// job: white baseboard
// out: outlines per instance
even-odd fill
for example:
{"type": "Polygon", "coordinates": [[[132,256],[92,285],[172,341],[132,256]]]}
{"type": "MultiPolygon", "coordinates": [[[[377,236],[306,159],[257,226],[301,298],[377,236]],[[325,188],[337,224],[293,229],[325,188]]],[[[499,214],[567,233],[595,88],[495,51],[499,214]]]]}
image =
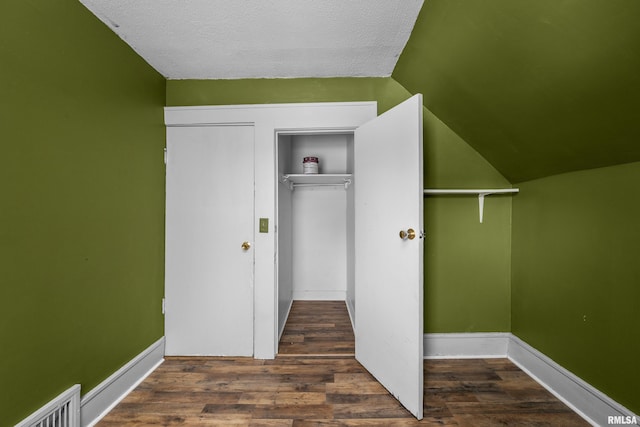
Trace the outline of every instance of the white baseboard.
{"type": "Polygon", "coordinates": [[[346,291],[342,290],[293,290],[293,300],[309,300],[332,301],[342,301],[346,300],[346,291]]]}
{"type": "Polygon", "coordinates": [[[278,329],[278,342],[282,337],[283,333],[293,304],[293,300],[292,299],[289,303],[286,316],[285,315],[283,319],[280,319],[280,323],[278,329]]]}
{"type": "Polygon", "coordinates": [[[599,426],[618,424],[628,424],[635,419],[634,425],[640,425],[640,417],[567,370],[542,353],[512,334],[508,333],[433,333],[424,335],[424,349],[425,359],[470,358],[487,358],[506,357],[592,425],[599,426]],[[621,417],[612,420],[608,417],[621,417]]]}
{"type": "Polygon", "coordinates": [[[508,344],[511,333],[429,333],[424,335],[424,359],[466,358],[502,358],[507,357],[508,344]]]}
{"type": "Polygon", "coordinates": [[[101,419],[118,403],[163,362],[165,343],[164,337],[162,337],[85,395],[81,400],[81,425],[85,427],[95,425],[101,419]]]}
{"type": "Polygon", "coordinates": [[[640,418],[624,407],[558,364],[554,361],[519,338],[511,334],[508,351],[508,358],[553,394],[594,426],[605,426],[611,424],[609,417],[624,417],[625,422],[635,417],[636,425],[640,418]]]}
{"type": "Polygon", "coordinates": [[[352,327],[352,328],[355,333],[355,304],[353,299],[348,301],[348,298],[345,302],[352,327]]]}

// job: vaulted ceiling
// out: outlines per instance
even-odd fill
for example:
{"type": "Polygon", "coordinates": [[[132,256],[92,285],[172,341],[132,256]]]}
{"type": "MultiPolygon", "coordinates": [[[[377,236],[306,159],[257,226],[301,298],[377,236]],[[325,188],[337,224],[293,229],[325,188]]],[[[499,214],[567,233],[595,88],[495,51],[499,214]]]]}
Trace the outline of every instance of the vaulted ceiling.
{"type": "Polygon", "coordinates": [[[415,0],[268,0],[235,2],[223,0],[79,0],[168,79],[212,79],[391,76],[412,93],[423,93],[426,106],[514,183],[565,172],[640,161],[640,0],[490,0],[479,2],[464,0],[415,0]]]}
{"type": "Polygon", "coordinates": [[[393,73],[393,77],[412,93],[423,93],[426,106],[481,154],[513,183],[560,173],[640,160],[640,0],[492,0],[484,1],[452,0],[426,0],[410,39],[393,73]]]}

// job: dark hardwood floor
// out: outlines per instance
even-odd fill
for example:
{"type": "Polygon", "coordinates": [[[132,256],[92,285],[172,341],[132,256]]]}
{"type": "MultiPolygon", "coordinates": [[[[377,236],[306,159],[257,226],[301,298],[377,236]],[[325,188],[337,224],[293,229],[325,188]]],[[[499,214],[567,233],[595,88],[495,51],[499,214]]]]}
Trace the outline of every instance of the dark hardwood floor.
{"type": "Polygon", "coordinates": [[[280,344],[280,353],[275,360],[257,360],[250,358],[170,357],[100,422],[99,427],[136,425],[165,426],[293,426],[298,427],[333,426],[585,426],[589,425],[507,359],[425,360],[425,419],[417,422],[353,357],[353,336],[344,303],[295,302],[280,344]]]}
{"type": "Polygon", "coordinates": [[[355,356],[355,339],[345,303],[341,301],[294,301],[279,344],[279,356],[312,355],[326,356],[330,355],[355,356]]]}

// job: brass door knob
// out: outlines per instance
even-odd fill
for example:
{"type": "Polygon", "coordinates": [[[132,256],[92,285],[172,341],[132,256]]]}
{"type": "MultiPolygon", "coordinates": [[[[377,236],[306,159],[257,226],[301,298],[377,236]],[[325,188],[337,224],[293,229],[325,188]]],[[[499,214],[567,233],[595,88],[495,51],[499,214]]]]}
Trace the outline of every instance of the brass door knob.
{"type": "Polygon", "coordinates": [[[403,240],[410,239],[408,240],[413,240],[416,236],[415,230],[414,230],[411,228],[410,227],[407,231],[401,230],[399,233],[400,238],[403,240]]]}
{"type": "Polygon", "coordinates": [[[248,249],[252,246],[251,245],[249,242],[245,241],[246,242],[243,242],[241,246],[244,251],[250,250],[248,249]]]}

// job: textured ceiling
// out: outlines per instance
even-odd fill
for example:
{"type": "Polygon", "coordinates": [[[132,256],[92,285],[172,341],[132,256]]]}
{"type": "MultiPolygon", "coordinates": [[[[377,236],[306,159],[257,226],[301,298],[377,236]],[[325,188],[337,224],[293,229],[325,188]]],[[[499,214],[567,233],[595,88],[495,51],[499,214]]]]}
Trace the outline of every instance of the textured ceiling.
{"type": "Polygon", "coordinates": [[[640,0],[494,0],[479,2],[463,0],[428,0],[423,7],[410,39],[391,77],[413,93],[423,93],[425,105],[513,183],[571,171],[640,161],[640,0]]]}
{"type": "Polygon", "coordinates": [[[240,1],[218,0],[79,0],[116,33],[152,66],[168,79],[220,79],[265,78],[390,76],[410,34],[424,0],[254,0],[240,1]]]}

